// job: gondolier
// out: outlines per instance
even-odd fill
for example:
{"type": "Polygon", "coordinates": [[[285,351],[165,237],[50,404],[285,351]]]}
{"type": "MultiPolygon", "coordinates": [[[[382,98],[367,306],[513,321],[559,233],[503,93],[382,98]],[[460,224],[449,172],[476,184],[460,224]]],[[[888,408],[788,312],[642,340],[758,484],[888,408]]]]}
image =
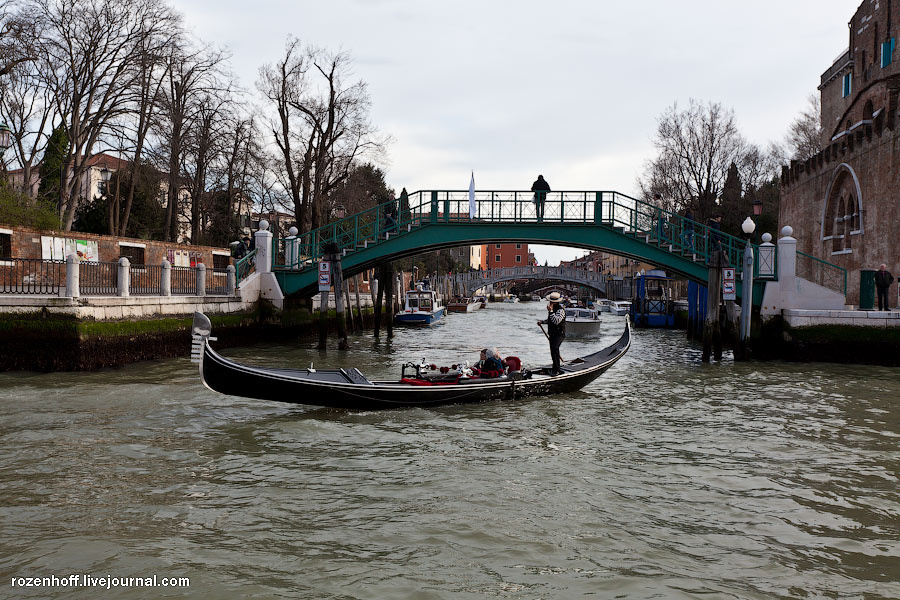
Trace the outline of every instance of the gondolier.
{"type": "Polygon", "coordinates": [[[553,292],[546,298],[549,302],[547,307],[548,313],[548,318],[537,323],[540,325],[546,324],[548,328],[547,336],[549,341],[552,360],[553,364],[550,374],[555,375],[563,374],[560,368],[560,361],[561,363],[559,348],[565,337],[565,331],[566,313],[564,308],[560,305],[561,296],[559,292],[553,292]]]}

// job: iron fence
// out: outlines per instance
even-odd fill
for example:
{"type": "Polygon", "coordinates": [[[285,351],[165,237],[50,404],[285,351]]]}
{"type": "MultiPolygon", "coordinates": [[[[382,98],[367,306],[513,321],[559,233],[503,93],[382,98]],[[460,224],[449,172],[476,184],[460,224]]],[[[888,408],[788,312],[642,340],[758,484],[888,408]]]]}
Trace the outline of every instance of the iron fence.
{"type": "Polygon", "coordinates": [[[66,285],[66,261],[16,258],[0,259],[0,293],[13,294],[59,295],[66,285]]]}
{"type": "Polygon", "coordinates": [[[226,295],[227,291],[227,269],[219,268],[207,268],[206,273],[205,290],[207,295],[226,295]]]}
{"type": "Polygon", "coordinates": [[[196,269],[191,267],[187,267],[171,266],[171,293],[174,295],[197,295],[197,282],[196,269]]]}
{"type": "Polygon", "coordinates": [[[115,296],[118,292],[118,262],[81,262],[79,265],[79,275],[80,293],[84,296],[115,296]]]}
{"type": "Polygon", "coordinates": [[[132,264],[130,268],[130,295],[162,295],[162,269],[161,265],[136,265],[132,264]]]}

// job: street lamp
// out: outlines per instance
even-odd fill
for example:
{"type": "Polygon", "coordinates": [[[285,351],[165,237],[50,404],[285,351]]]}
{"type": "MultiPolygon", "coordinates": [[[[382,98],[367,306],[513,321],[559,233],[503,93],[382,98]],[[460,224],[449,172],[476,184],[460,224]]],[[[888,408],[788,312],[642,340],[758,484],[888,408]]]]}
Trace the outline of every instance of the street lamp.
{"type": "Polygon", "coordinates": [[[755,222],[748,216],[741,225],[742,230],[747,237],[743,260],[742,278],[743,282],[740,336],[741,342],[744,345],[749,337],[752,303],[753,271],[754,261],[754,254],[750,239],[756,227],[755,222]]]}
{"type": "Polygon", "coordinates": [[[755,197],[752,204],[753,216],[760,216],[762,213],[763,204],[762,201],[755,197]]]}
{"type": "Polygon", "coordinates": [[[0,156],[10,147],[11,143],[11,130],[5,122],[0,122],[0,156]]]}
{"type": "Polygon", "coordinates": [[[108,196],[108,185],[111,179],[112,171],[110,170],[104,165],[100,172],[100,177],[103,184],[103,196],[108,196]]]}
{"type": "Polygon", "coordinates": [[[345,214],[345,208],[343,204],[337,204],[334,209],[334,214],[335,218],[339,220],[344,218],[345,214]]]}

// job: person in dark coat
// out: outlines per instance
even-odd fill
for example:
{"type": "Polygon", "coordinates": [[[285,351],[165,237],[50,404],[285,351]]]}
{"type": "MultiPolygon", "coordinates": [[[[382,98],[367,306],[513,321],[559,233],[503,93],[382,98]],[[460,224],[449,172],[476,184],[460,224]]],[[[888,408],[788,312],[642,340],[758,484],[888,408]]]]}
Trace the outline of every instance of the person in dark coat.
{"type": "Polygon", "coordinates": [[[409,205],[408,193],[405,187],[403,187],[401,192],[399,200],[400,210],[400,215],[401,223],[405,224],[410,222],[411,218],[410,206],[409,205]]]}
{"type": "Polygon", "coordinates": [[[546,298],[549,302],[547,308],[548,314],[548,318],[537,323],[540,325],[544,324],[548,325],[548,335],[552,360],[553,364],[550,375],[558,375],[562,373],[560,366],[561,359],[560,357],[559,348],[565,337],[565,331],[566,313],[560,302],[561,296],[559,292],[553,292],[546,298]]]}
{"type": "Polygon", "coordinates": [[[721,222],[722,218],[721,214],[716,214],[708,219],[707,224],[709,228],[709,251],[713,252],[721,250],[721,245],[723,238],[721,234],[721,222]]]}
{"type": "Polygon", "coordinates": [[[891,273],[886,270],[886,264],[881,264],[879,270],[875,274],[875,282],[878,301],[878,311],[889,310],[888,297],[888,290],[894,279],[891,273]]]}
{"type": "Polygon", "coordinates": [[[533,202],[535,203],[535,208],[538,221],[542,221],[544,213],[544,204],[546,200],[547,194],[551,189],[548,183],[544,179],[540,174],[530,189],[534,192],[533,202]]]}

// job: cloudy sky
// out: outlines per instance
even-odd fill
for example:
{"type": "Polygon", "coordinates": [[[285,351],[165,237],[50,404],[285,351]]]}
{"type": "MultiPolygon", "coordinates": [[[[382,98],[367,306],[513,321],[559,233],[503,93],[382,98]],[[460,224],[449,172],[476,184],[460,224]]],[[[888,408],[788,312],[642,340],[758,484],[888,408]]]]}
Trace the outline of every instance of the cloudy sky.
{"type": "MultiPolygon", "coordinates": [[[[370,86],[373,122],[393,139],[385,167],[389,184],[397,189],[466,189],[473,169],[478,189],[527,189],[540,172],[555,190],[614,190],[635,195],[636,180],[653,151],[651,141],[657,118],[672,103],[686,104],[690,98],[721,103],[734,109],[745,137],[762,145],[780,139],[818,84],[820,75],[848,44],[848,23],[859,0],[760,0],[750,1],[651,0],[629,3],[607,0],[506,1],[358,0],[172,0],[197,37],[230,50],[235,74],[246,89],[253,89],[259,67],[280,57],[288,35],[333,50],[344,49],[353,56],[354,74],[370,86]]],[[[540,261],[573,257],[577,251],[536,247],[540,261]]]]}

